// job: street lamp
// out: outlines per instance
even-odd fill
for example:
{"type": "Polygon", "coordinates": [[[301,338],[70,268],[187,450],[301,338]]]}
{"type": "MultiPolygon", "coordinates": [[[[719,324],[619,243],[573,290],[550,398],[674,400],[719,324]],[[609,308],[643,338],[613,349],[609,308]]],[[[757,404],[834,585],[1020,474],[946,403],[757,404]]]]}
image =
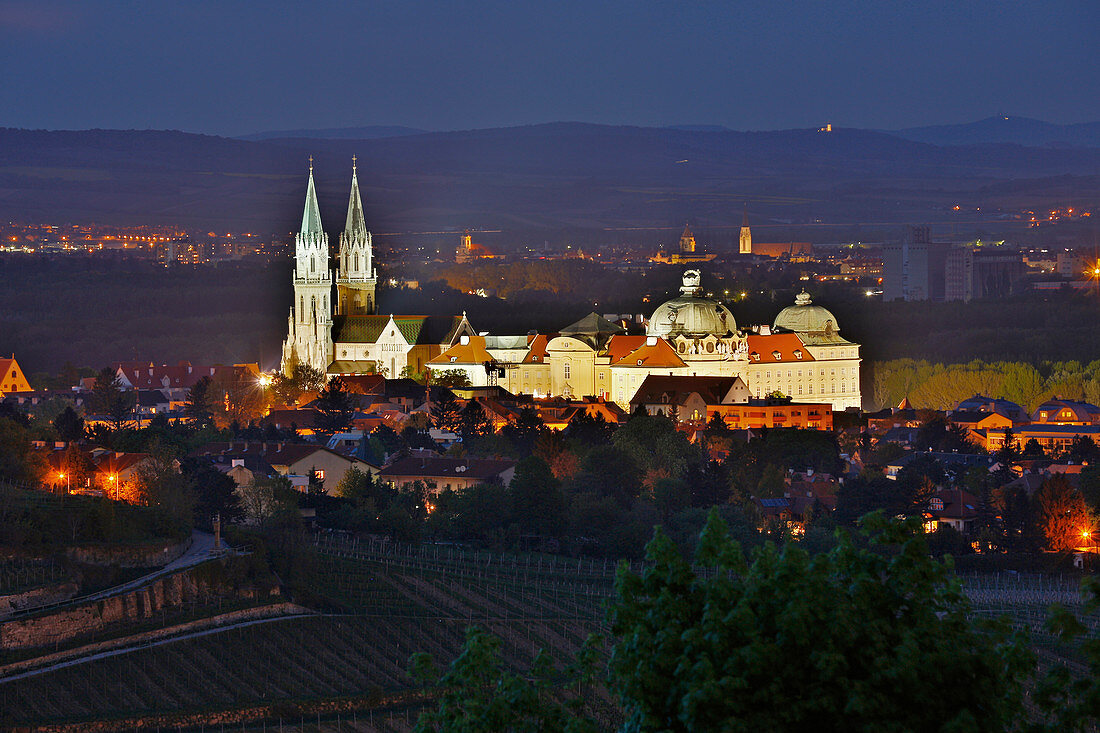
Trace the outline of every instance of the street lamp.
{"type": "Polygon", "coordinates": [[[66,494],[71,493],[71,479],[70,475],[60,472],[58,474],[58,480],[66,480],[67,489],[66,494]]]}
{"type": "Polygon", "coordinates": [[[118,488],[116,479],[116,475],[111,474],[107,477],[112,486],[114,486],[115,494],[114,498],[117,502],[118,498],[118,488]]]}

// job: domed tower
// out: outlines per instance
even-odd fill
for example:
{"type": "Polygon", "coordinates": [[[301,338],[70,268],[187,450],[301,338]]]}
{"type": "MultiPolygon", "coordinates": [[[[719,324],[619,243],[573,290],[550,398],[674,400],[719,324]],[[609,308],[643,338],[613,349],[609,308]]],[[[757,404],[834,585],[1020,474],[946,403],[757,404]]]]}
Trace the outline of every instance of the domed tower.
{"type": "Polygon", "coordinates": [[[356,159],[353,155],[353,172],[350,197],[344,232],[340,236],[337,287],[337,310],[340,315],[370,315],[376,312],[376,290],[377,274],[373,264],[373,255],[371,235],[367,229],[357,180],[356,159]]]}
{"type": "Polygon", "coordinates": [[[680,291],[681,295],[662,304],[654,311],[647,328],[647,335],[670,338],[679,335],[696,338],[712,335],[718,336],[733,335],[737,333],[737,325],[733,315],[726,307],[717,300],[704,297],[701,285],[701,274],[699,270],[691,269],[684,272],[680,291]]]}
{"type": "Polygon", "coordinates": [[[796,296],[795,305],[784,308],[778,315],[773,324],[773,331],[787,331],[799,334],[811,334],[815,336],[828,337],[839,336],[839,330],[835,316],[824,307],[813,305],[811,296],[804,290],[796,296]]]}

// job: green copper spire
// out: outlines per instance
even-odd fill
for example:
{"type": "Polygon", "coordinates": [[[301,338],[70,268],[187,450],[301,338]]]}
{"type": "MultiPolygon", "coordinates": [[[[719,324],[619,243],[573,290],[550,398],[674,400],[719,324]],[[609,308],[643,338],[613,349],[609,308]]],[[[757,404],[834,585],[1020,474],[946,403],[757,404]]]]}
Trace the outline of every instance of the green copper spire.
{"type": "Polygon", "coordinates": [[[357,158],[353,155],[353,172],[350,198],[345,227],[345,233],[349,235],[360,234],[366,234],[367,230],[357,178],[356,163],[357,158]]]}
{"type": "Polygon", "coordinates": [[[313,159],[310,155],[309,177],[302,223],[301,230],[301,235],[315,234],[319,234],[323,233],[313,175],[313,159]]]}

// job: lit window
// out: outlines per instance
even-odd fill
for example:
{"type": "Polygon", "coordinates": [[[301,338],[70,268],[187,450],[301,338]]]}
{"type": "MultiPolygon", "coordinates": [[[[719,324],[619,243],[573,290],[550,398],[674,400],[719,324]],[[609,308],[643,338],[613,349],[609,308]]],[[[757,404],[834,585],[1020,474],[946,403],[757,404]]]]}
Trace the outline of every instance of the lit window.
{"type": "Polygon", "coordinates": [[[571,367],[569,363],[564,364],[564,378],[568,380],[571,376],[571,367]]]}
{"type": "Polygon", "coordinates": [[[325,471],[322,469],[315,469],[314,472],[318,481],[325,481],[325,471]]]}

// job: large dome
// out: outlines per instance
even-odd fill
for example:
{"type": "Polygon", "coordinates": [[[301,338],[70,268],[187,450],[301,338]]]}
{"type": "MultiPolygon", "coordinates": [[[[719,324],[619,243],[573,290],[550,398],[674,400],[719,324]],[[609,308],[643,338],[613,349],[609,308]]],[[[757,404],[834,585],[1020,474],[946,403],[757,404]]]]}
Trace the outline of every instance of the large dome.
{"type": "Polygon", "coordinates": [[[782,330],[800,333],[818,333],[830,335],[840,333],[835,316],[828,310],[820,306],[813,305],[811,297],[803,290],[796,298],[795,305],[786,307],[779,313],[774,322],[772,330],[782,330]]]}
{"type": "Polygon", "coordinates": [[[722,336],[737,332],[737,324],[731,312],[717,300],[702,297],[701,276],[699,270],[688,270],[684,273],[681,295],[660,305],[653,313],[647,329],[647,335],[665,337],[679,335],[694,337],[701,337],[712,334],[722,336]]]}

